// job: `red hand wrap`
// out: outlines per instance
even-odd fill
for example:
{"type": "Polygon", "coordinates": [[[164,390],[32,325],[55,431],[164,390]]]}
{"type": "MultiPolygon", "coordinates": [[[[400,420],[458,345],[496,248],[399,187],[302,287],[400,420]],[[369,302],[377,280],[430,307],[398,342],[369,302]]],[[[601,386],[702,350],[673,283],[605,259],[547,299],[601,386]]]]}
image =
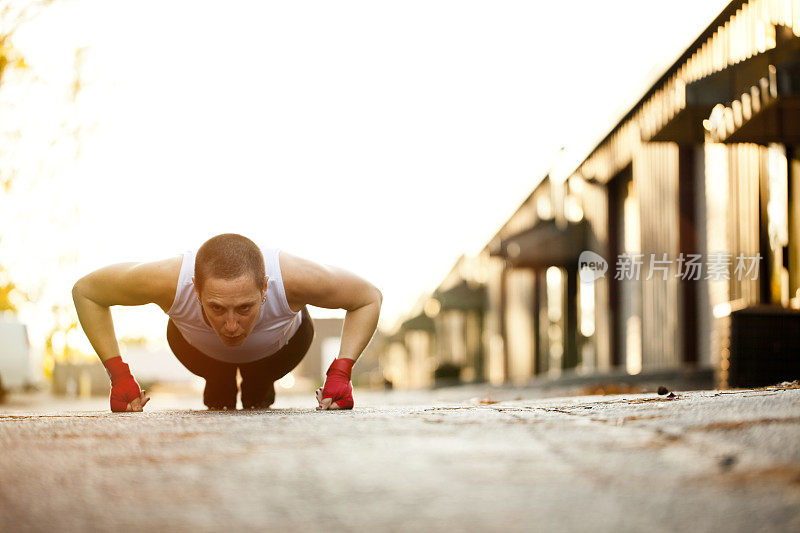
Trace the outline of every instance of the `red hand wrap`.
{"type": "Polygon", "coordinates": [[[340,358],[334,360],[327,371],[326,375],[327,377],[323,388],[322,399],[330,398],[342,409],[352,409],[354,405],[352,393],[352,385],[350,381],[352,368],[355,362],[354,360],[347,358],[340,358]]]}
{"type": "Polygon", "coordinates": [[[111,378],[110,408],[112,412],[122,412],[127,411],[128,404],[133,400],[139,397],[141,393],[140,387],[130,372],[128,365],[122,361],[121,355],[103,362],[111,378]]]}

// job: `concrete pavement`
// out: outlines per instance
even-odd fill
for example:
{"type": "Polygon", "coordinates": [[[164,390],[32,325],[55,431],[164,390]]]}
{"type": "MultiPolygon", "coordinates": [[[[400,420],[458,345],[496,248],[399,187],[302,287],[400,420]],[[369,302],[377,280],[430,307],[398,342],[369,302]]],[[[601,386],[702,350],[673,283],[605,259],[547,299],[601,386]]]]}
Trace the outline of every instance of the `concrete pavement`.
{"type": "Polygon", "coordinates": [[[317,412],[310,396],[280,396],[275,409],[265,411],[203,412],[199,399],[154,395],[145,413],[113,414],[105,411],[105,401],[27,405],[22,400],[0,408],[0,531],[103,531],[112,530],[185,531],[381,530],[644,531],[800,531],[800,389],[797,384],[752,390],[676,392],[673,398],[650,393],[543,398],[526,396],[524,391],[495,391],[489,399],[477,387],[410,393],[357,393],[354,412],[317,412]]]}

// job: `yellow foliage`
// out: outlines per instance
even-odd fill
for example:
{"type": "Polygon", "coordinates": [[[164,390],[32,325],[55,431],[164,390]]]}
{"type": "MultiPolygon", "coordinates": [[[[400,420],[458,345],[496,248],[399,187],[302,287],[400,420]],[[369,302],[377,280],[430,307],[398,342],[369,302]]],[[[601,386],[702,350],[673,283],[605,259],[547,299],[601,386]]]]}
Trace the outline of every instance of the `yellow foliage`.
{"type": "Polygon", "coordinates": [[[14,299],[11,292],[16,290],[13,284],[7,284],[9,285],[0,286],[0,311],[9,311],[16,312],[17,309],[13,302],[14,299]]]}
{"type": "Polygon", "coordinates": [[[50,352],[46,352],[43,358],[42,363],[42,368],[44,373],[47,378],[52,378],[53,371],[55,366],[55,358],[50,352]]]}

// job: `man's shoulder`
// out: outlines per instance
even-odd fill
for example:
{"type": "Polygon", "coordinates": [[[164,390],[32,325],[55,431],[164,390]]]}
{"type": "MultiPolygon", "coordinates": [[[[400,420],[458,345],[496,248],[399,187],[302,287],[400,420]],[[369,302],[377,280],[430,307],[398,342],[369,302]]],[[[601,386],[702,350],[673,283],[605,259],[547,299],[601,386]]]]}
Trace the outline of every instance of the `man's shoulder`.
{"type": "Polygon", "coordinates": [[[168,312],[174,301],[177,291],[180,274],[183,262],[183,254],[160,260],[144,263],[140,266],[147,270],[149,279],[153,287],[157,289],[158,295],[157,305],[162,308],[164,312],[168,312]]]}
{"type": "Polygon", "coordinates": [[[300,309],[307,303],[307,294],[309,290],[318,284],[321,272],[325,267],[314,262],[281,250],[279,251],[279,263],[284,291],[289,305],[292,310],[296,311],[300,309]]]}
{"type": "Polygon", "coordinates": [[[183,260],[183,254],[160,260],[143,263],[145,267],[161,280],[171,280],[177,286],[178,277],[182,268],[183,260]]]}
{"type": "Polygon", "coordinates": [[[325,269],[325,267],[315,262],[289,253],[283,250],[279,250],[279,264],[283,280],[291,282],[301,280],[306,280],[314,276],[319,274],[320,269],[325,269]]]}

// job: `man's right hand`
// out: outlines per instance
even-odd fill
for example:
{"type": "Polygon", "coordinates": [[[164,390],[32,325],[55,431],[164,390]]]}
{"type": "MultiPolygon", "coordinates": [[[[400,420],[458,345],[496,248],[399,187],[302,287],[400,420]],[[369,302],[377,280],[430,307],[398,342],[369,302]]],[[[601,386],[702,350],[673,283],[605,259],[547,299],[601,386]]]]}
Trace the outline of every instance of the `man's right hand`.
{"type": "Polygon", "coordinates": [[[126,410],[128,412],[142,412],[144,406],[150,399],[150,397],[146,395],[146,391],[142,391],[139,397],[135,398],[127,405],[126,410]]]}
{"type": "Polygon", "coordinates": [[[110,408],[112,412],[143,411],[143,407],[149,400],[144,391],[141,390],[138,384],[130,372],[128,365],[123,362],[121,357],[117,356],[104,362],[111,378],[110,408]]]}
{"type": "Polygon", "coordinates": [[[144,406],[150,399],[143,390],[139,389],[139,385],[134,378],[130,375],[118,380],[111,385],[111,410],[116,413],[128,411],[141,411],[144,406]]]}
{"type": "Polygon", "coordinates": [[[141,391],[138,384],[131,375],[130,380],[126,380],[112,385],[110,397],[110,406],[112,412],[142,412],[144,405],[151,399],[147,396],[145,391],[141,391]]]}

